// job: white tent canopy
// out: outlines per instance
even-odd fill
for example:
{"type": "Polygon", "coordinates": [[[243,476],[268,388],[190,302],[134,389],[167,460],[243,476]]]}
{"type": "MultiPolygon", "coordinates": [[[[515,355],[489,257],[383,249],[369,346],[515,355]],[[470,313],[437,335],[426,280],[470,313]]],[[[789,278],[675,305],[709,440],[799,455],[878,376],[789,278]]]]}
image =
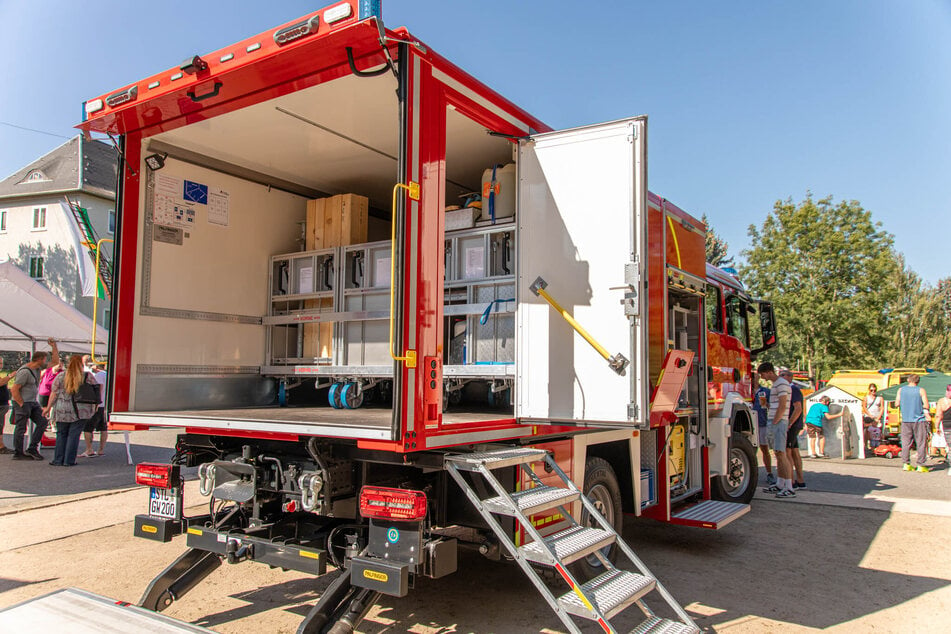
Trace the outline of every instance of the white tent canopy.
{"type": "MultiPolygon", "coordinates": [[[[0,266],[0,351],[29,352],[48,349],[47,338],[54,337],[61,352],[89,353],[92,343],[93,321],[56,296],[43,285],[32,279],[12,262],[2,262],[0,266]]],[[[108,334],[105,329],[96,325],[96,349],[99,354],[105,354],[108,334]]]]}

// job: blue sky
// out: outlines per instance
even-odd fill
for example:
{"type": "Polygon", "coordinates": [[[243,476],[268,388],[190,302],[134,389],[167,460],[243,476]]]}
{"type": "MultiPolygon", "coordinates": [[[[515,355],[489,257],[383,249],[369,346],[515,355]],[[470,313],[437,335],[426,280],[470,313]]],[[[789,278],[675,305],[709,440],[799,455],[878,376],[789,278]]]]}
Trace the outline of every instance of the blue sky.
{"type": "MultiPolygon", "coordinates": [[[[951,2],[938,0],[803,0],[796,2],[515,2],[511,0],[382,0],[387,26],[408,26],[419,38],[556,129],[640,114],[649,114],[649,181],[651,189],[699,217],[704,212],[735,255],[748,245],[747,226],[761,223],[775,200],[813,195],[858,200],[892,234],[911,267],[931,283],[950,275],[951,167],[951,2]]],[[[73,135],[83,100],[173,66],[191,54],[209,52],[331,3],[298,1],[209,3],[170,0],[154,3],[102,0],[85,3],[62,0],[0,0],[0,24],[4,24],[4,63],[0,67],[0,175],[8,175],[73,135]],[[20,130],[7,124],[45,131],[64,138],[20,130]]]]}

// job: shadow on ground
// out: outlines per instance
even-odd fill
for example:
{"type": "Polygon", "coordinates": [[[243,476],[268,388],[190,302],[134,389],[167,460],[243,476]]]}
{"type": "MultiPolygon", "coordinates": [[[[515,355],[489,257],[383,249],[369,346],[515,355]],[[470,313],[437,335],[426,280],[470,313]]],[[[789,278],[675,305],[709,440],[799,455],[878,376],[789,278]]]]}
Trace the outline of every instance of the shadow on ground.
{"type": "MultiPolygon", "coordinates": [[[[66,468],[47,465],[53,454],[53,447],[42,448],[43,461],[14,461],[8,454],[0,457],[0,507],[22,502],[31,497],[70,495],[135,487],[134,466],[127,463],[123,432],[113,432],[109,435],[105,455],[92,458],[77,457],[77,466],[66,468]]],[[[167,462],[174,452],[174,435],[168,433],[134,432],[131,436],[131,452],[134,462],[167,462]]],[[[4,444],[12,446],[12,434],[4,434],[4,444]]],[[[80,440],[80,453],[85,444],[80,440]]],[[[98,434],[96,434],[96,446],[98,449],[98,434]]]]}
{"type": "MultiPolygon", "coordinates": [[[[910,600],[950,584],[942,579],[861,568],[863,556],[890,513],[876,510],[794,505],[768,501],[754,503],[755,522],[738,522],[716,532],[631,519],[625,523],[624,537],[681,603],[709,605],[712,616],[697,617],[697,623],[706,629],[737,619],[753,616],[822,629],[846,622],[910,600]]],[[[459,573],[438,580],[420,579],[406,598],[383,597],[359,629],[367,634],[402,631],[512,632],[517,631],[566,630],[531,584],[513,563],[491,562],[470,551],[460,551],[459,573]]],[[[232,596],[248,602],[247,606],[204,617],[198,624],[213,626],[261,611],[282,606],[302,618],[330,581],[329,577],[312,580],[295,580],[232,596]]],[[[630,631],[644,618],[632,607],[611,620],[618,631],[630,631]]],[[[655,592],[644,599],[661,616],[672,615],[655,592]]],[[[601,631],[594,623],[580,623],[584,632],[601,631]]]]}

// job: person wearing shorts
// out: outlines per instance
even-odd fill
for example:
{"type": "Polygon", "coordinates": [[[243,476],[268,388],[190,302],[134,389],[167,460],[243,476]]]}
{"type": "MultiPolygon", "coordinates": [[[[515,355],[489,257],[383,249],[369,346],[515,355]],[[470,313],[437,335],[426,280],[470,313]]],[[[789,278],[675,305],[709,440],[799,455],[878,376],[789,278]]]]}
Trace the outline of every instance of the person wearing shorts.
{"type": "Polygon", "coordinates": [[[85,451],[80,457],[95,457],[104,455],[108,434],[106,419],[104,414],[106,373],[103,370],[103,366],[95,363],[92,367],[91,373],[96,382],[100,385],[100,405],[94,414],[88,421],[84,429],[85,451]],[[94,432],[99,432],[100,435],[99,448],[98,452],[94,451],[94,432]]]}
{"type": "Polygon", "coordinates": [[[777,479],[772,469],[772,463],[767,432],[768,427],[767,422],[768,405],[770,390],[764,386],[760,385],[758,375],[754,372],[752,376],[752,384],[754,391],[752,408],[757,414],[758,443],[766,473],[766,481],[768,485],[776,485],[777,479]]]}
{"type": "Polygon", "coordinates": [[[793,490],[805,489],[802,461],[799,449],[798,437],[803,429],[803,394],[799,387],[793,384],[793,372],[787,369],[781,369],[779,375],[790,383],[791,391],[790,402],[789,427],[786,440],[786,453],[791,465],[791,470],[794,475],[793,490]]]}
{"type": "Polygon", "coordinates": [[[770,389],[769,407],[767,417],[768,425],[767,436],[777,462],[777,468],[778,474],[777,483],[762,490],[767,493],[773,493],[780,499],[797,497],[792,486],[793,481],[791,469],[786,452],[786,442],[789,423],[789,407],[791,388],[788,382],[777,374],[772,363],[764,362],[756,370],[762,378],[773,383],[770,389]]]}
{"type": "Polygon", "coordinates": [[[829,413],[829,406],[832,400],[827,396],[822,396],[819,402],[812,405],[809,409],[806,419],[806,430],[809,446],[809,458],[824,458],[828,457],[824,454],[825,444],[825,438],[823,432],[823,425],[826,420],[831,420],[843,416],[846,410],[843,408],[839,413],[834,415],[829,413]]]}

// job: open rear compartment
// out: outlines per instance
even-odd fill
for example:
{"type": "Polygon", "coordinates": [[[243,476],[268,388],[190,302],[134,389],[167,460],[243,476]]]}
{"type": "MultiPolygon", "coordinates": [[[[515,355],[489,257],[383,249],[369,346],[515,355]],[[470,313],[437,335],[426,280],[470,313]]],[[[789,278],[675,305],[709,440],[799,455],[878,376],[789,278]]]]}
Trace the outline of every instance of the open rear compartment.
{"type": "MultiPolygon", "coordinates": [[[[142,163],[140,234],[129,409],[112,415],[114,421],[224,429],[261,430],[384,440],[398,438],[400,425],[393,413],[394,364],[390,348],[390,286],[399,265],[392,257],[393,186],[400,181],[400,111],[395,77],[387,73],[372,77],[345,76],[283,96],[151,136],[142,141],[142,157],[160,156],[164,164],[154,171],[142,163]]],[[[443,326],[442,368],[444,424],[511,419],[514,372],[515,250],[513,141],[497,136],[450,106],[446,111],[445,181],[440,189],[449,210],[445,228],[445,315],[438,316],[443,326]],[[485,184],[491,193],[491,209],[477,208],[485,184]]]]}

